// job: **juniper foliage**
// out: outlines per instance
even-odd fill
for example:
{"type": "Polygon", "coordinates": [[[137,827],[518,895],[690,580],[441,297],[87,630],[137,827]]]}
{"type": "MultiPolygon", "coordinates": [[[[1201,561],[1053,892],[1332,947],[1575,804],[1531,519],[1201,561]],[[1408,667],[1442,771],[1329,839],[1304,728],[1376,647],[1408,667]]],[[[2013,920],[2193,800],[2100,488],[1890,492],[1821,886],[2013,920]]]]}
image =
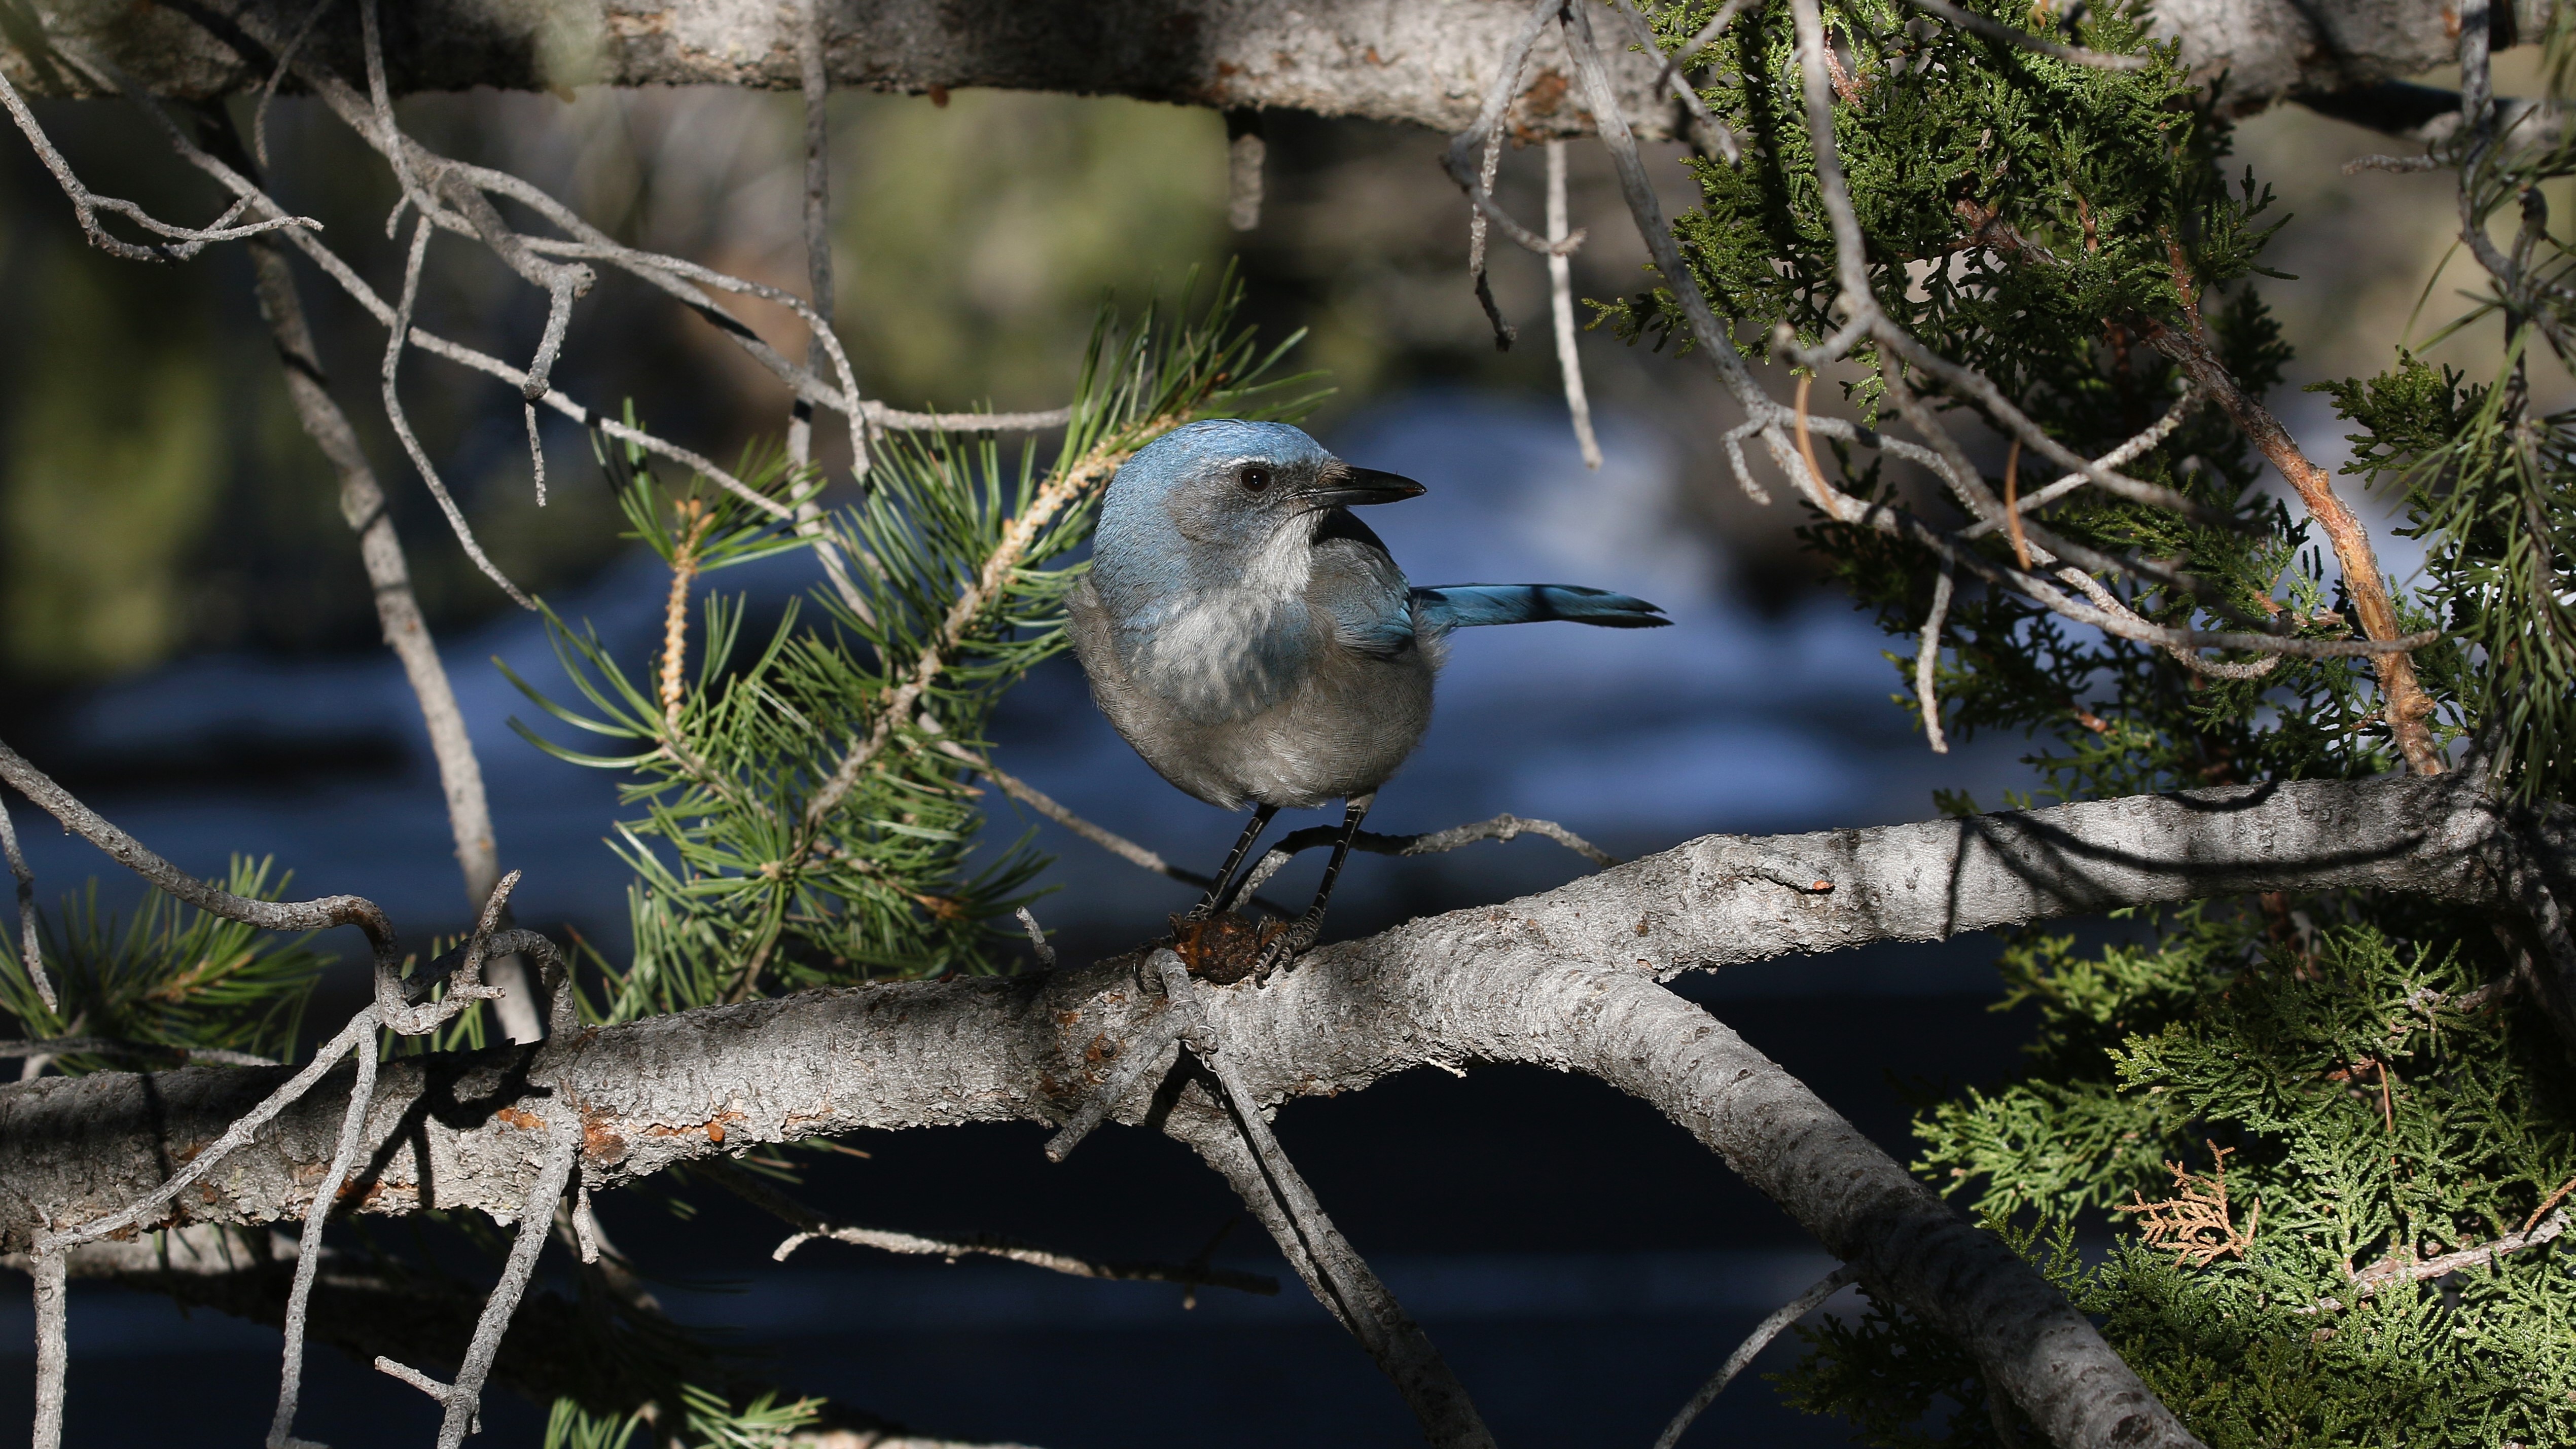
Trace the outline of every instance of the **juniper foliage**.
{"type": "MultiPolygon", "coordinates": [[[[2216,902],[2126,913],[2107,944],[2044,928],[2007,936],[2001,1009],[2022,1009],[2036,1036],[2010,1081],[1923,1100],[1917,1169],[2045,1268],[2194,1432],[2213,1446],[2528,1445],[2576,1441],[2576,1278],[2557,1244],[2576,1171],[2576,1110],[2560,1045],[2513,990],[2510,959],[2487,922],[2395,901],[2340,895],[2216,902]]],[[[1826,0],[1840,147],[1879,305],[1932,349],[1982,370],[2057,439],[2094,456],[2138,433],[2183,395],[2185,381],[2144,343],[2163,329],[2198,331],[2248,394],[2276,387],[2290,351],[2250,283],[2273,227],[2265,188],[2229,168],[2227,126],[2130,5],[2048,10],[1966,0],[1999,23],[2149,62],[2133,72],[2088,68],[1962,32],[1894,0],[1826,0]]],[[[2569,147],[2556,143],[2460,152],[2476,214],[2519,207],[2521,275],[2462,319],[2505,311],[2514,331],[2492,374],[2473,380],[2402,353],[2389,373],[2328,388],[2358,431],[2352,474],[2388,481],[2431,559],[2395,604],[2405,628],[2448,631],[2414,656],[2440,744],[2528,801],[2564,800],[2576,757],[2576,614],[2570,614],[2571,416],[2533,416],[2528,368],[2568,336],[2567,249],[2548,232],[2536,185],[2568,173],[2569,147]]],[[[2162,650],[2077,625],[1963,572],[1936,663],[1937,692],[1954,735],[2008,729],[2029,740],[2046,796],[2073,800],[2222,783],[2371,775],[2399,767],[2366,660],[2285,658],[2211,675],[2162,650]]],[[[2106,556],[2180,564],[2186,577],[2104,571],[2096,579],[2150,621],[2209,629],[2267,625],[2317,639],[2358,634],[2338,573],[2300,514],[2258,489],[2263,460],[2218,408],[2203,406],[2127,473],[2171,486],[2233,524],[2219,527],[2081,489],[2047,512],[2047,527],[2106,556]]],[[[1749,346],[1781,328],[1810,345],[1839,324],[1834,250],[1816,184],[1789,6],[1750,6],[1721,41],[1700,93],[1747,143],[1743,164],[1697,159],[1700,204],[1674,222],[1687,265],[1749,346]]],[[[2038,1443],[1955,1344],[1907,1314],[1873,1303],[1860,1318],[1823,1322],[1781,1385],[1794,1404],[1847,1418],[1863,1443],[1909,1446],[2038,1443]]],[[[1913,543],[1816,517],[1804,534],[1826,569],[1895,637],[1919,636],[1939,561],[1913,543]]],[[[1843,487],[1954,528],[1971,520],[1857,450],[1840,451],[1843,487]]],[[[1651,289],[1597,308],[1596,324],[1657,345],[1681,334],[1670,294],[1651,289]]],[[[1867,422],[1887,404],[1881,357],[1865,348],[1842,381],[1867,422]]],[[[1688,0],[1653,15],[1668,51],[1712,19],[1717,0],[1688,0]]],[[[1959,424],[2002,430],[1928,375],[1897,374],[1959,424]]],[[[2009,564],[2010,542],[1992,534],[1970,546],[2009,564]]]]}

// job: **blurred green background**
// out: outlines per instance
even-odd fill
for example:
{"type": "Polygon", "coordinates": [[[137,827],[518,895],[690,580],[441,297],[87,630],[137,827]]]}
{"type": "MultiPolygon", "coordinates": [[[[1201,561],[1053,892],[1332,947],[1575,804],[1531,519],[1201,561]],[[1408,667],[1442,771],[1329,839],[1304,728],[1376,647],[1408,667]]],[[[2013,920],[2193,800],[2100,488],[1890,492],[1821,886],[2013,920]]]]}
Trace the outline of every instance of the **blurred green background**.
{"type": "MultiPolygon", "coordinates": [[[[1299,365],[1328,370],[1340,391],[1318,423],[1404,386],[1445,379],[1552,394],[1557,387],[1536,260],[1500,256],[1496,287],[1530,338],[1499,355],[1464,281],[1464,208],[1436,165],[1439,137],[1282,115],[1269,122],[1268,204],[1257,232],[1227,229],[1223,122],[1214,112],[1120,100],[968,92],[946,100],[848,93],[832,103],[839,320],[866,392],[901,405],[1044,407],[1063,401],[1082,342],[1104,297],[1130,306],[1236,261],[1252,289],[1248,315],[1273,337],[1308,328],[1299,365]]],[[[372,644],[375,619],[328,471],[290,414],[236,247],[167,267],[124,262],[85,247],[58,191],[24,147],[1,148],[1,320],[15,342],[0,362],[0,672],[20,703],[199,650],[336,651],[372,644]]],[[[588,92],[575,101],[486,93],[405,101],[404,124],[435,149],[530,175],[623,239],[802,292],[795,99],[718,91],[588,92]]],[[[514,402],[497,383],[413,352],[402,369],[405,406],[497,563],[538,591],[579,577],[617,550],[615,519],[576,429],[551,424],[552,503],[536,508],[514,402]]],[[[605,411],[630,396],[655,428],[719,458],[784,426],[785,397],[774,380],[687,311],[613,273],[579,306],[560,384],[605,411]]],[[[466,563],[386,427],[376,393],[382,329],[299,260],[334,393],[360,427],[390,497],[433,627],[455,626],[505,603],[466,563]]],[[[380,166],[314,104],[288,98],[269,117],[273,185],[382,291],[399,281],[399,251],[381,232],[393,191],[380,166]]],[[[214,188],[167,157],[138,119],[107,103],[47,103],[39,116],[92,186],[182,219],[218,210],[214,188]]],[[[422,324],[508,356],[532,350],[543,299],[484,255],[444,240],[432,249],[422,324]]],[[[1583,257],[1583,283],[1598,296],[1630,284],[1643,250],[1612,225],[1583,257]]],[[[785,309],[743,301],[738,310],[794,356],[803,330],[785,309]]],[[[1578,169],[1578,210],[1613,221],[1615,198],[1587,155],[1578,169]]],[[[1536,155],[1514,158],[1515,203],[1536,214],[1536,155]]],[[[1600,367],[1631,367],[1615,342],[1592,338],[1600,367]]]]}

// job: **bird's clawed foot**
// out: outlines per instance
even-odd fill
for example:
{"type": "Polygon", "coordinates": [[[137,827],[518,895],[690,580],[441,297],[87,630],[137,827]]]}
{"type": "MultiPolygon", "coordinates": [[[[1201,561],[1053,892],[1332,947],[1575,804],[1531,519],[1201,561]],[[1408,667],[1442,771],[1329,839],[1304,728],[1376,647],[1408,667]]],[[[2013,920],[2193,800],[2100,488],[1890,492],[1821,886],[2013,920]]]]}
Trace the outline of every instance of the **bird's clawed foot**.
{"type": "Polygon", "coordinates": [[[1311,917],[1293,924],[1270,923],[1260,955],[1248,972],[1258,982],[1266,981],[1273,973],[1286,967],[1314,945],[1320,934],[1320,920],[1311,917]]]}

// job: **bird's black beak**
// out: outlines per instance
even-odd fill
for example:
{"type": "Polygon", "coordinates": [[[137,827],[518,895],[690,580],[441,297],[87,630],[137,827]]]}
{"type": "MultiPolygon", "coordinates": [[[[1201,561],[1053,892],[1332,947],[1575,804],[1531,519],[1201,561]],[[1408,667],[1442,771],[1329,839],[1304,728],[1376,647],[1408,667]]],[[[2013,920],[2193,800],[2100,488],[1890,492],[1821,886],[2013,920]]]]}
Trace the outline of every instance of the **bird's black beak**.
{"type": "Polygon", "coordinates": [[[1317,507],[1362,506],[1397,502],[1420,496],[1427,491],[1424,486],[1410,479],[1379,470],[1353,468],[1325,480],[1308,495],[1317,507]]]}

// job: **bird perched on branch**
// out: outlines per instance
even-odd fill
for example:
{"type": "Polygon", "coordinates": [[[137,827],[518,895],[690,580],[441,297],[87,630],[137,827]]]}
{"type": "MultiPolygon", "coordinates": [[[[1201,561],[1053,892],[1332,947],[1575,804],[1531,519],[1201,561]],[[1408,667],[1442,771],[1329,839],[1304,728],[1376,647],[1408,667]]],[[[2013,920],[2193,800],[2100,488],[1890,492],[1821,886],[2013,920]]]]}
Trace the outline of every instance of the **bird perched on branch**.
{"type": "Polygon", "coordinates": [[[1278,810],[1345,801],[1344,823],[1311,909],[1264,953],[1264,969],[1314,943],[1335,880],[1375,794],[1416,748],[1430,722],[1435,674],[1456,628],[1560,619],[1617,628],[1668,625],[1657,606],[1604,590],[1549,584],[1411,586],[1381,541],[1349,509],[1417,497],[1426,490],[1413,480],[1346,464],[1292,425],[1212,419],[1176,428],[1136,453],[1110,481],[1095,536],[1092,569],[1069,596],[1070,636],[1097,703],[1126,740],[1166,781],[1223,810],[1253,806],[1251,819],[1190,919],[1208,919],[1230,906],[1247,853],[1278,810]]]}

